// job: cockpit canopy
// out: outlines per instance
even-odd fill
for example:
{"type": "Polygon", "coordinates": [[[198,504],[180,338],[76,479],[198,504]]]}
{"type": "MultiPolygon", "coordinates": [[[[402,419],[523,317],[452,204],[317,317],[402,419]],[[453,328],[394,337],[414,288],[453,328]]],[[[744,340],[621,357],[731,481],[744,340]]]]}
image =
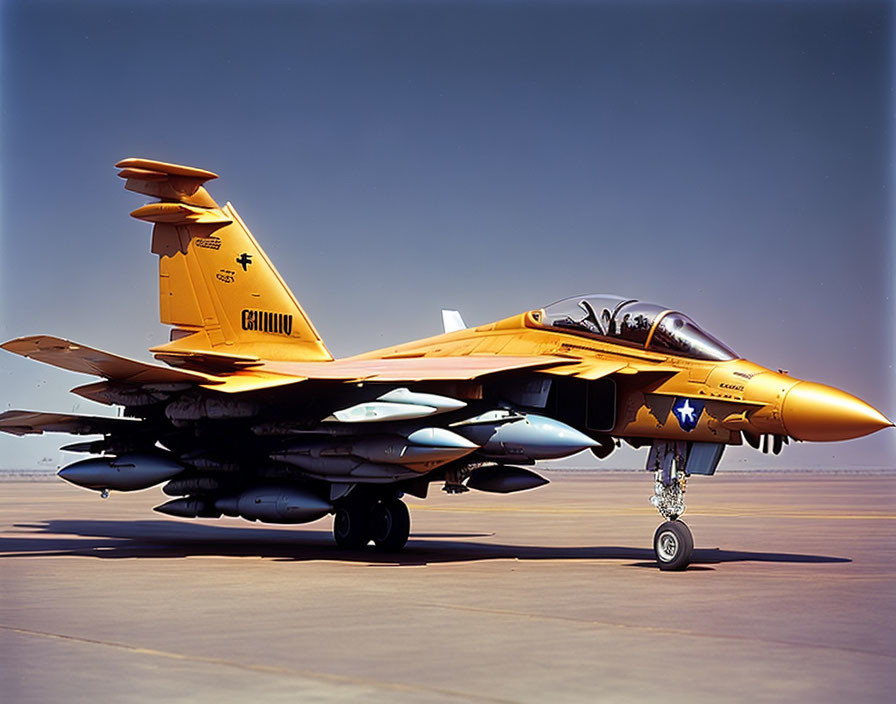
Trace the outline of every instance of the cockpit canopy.
{"type": "Polygon", "coordinates": [[[627,342],[649,350],[699,359],[722,361],[735,359],[739,356],[720,341],[703,330],[687,316],[659,305],[610,295],[589,295],[565,299],[554,303],[544,308],[542,321],[545,326],[593,336],[613,338],[627,342]]]}

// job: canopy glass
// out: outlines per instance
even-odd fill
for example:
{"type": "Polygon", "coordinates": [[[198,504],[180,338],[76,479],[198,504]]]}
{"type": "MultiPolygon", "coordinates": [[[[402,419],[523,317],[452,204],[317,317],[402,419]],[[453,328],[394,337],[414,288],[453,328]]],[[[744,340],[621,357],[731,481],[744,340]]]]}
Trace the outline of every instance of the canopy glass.
{"type": "Polygon", "coordinates": [[[737,354],[723,343],[705,331],[687,316],[659,305],[611,295],[589,295],[570,298],[553,303],[543,309],[542,322],[547,327],[556,328],[582,335],[613,338],[651,350],[699,359],[723,361],[739,358],[737,354]]]}

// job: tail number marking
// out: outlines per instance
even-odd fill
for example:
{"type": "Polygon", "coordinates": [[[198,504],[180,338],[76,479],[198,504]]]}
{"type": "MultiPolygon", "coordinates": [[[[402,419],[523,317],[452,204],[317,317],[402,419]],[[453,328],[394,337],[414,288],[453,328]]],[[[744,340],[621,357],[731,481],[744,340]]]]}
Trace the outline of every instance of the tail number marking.
{"type": "Polygon", "coordinates": [[[241,311],[241,326],[243,330],[257,331],[274,334],[291,335],[293,320],[293,316],[289,314],[275,313],[266,311],[245,309],[241,311]]]}

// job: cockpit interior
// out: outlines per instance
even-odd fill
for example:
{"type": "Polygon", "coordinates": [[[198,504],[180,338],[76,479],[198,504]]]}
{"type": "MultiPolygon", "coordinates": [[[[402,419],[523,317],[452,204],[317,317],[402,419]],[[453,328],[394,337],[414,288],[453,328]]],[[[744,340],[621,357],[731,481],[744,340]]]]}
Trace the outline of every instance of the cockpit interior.
{"type": "Polygon", "coordinates": [[[740,357],[723,343],[705,331],[686,315],[659,305],[611,295],[587,295],[560,300],[544,308],[541,320],[545,327],[556,328],[590,337],[595,336],[625,342],[648,350],[704,360],[725,361],[740,357]]]}

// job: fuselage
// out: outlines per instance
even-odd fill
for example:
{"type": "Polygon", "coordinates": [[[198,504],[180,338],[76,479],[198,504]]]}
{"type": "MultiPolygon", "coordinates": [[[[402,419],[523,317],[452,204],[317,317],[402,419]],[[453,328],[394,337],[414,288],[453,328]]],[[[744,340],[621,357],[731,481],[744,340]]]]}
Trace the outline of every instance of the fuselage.
{"type": "Polygon", "coordinates": [[[479,355],[540,356],[569,360],[564,364],[537,371],[556,381],[573,380],[586,383],[584,421],[564,418],[583,430],[625,438],[655,438],[740,445],[744,437],[752,444],[765,435],[811,441],[836,441],[861,437],[893,424],[869,404],[834,387],[798,379],[788,373],[771,370],[736,355],[708,334],[707,353],[678,354],[650,343],[667,312],[685,319],[699,331],[690,319],[656,306],[659,311],[641,342],[601,333],[607,332],[552,324],[544,309],[531,310],[496,322],[361,354],[355,359],[385,359],[479,355]],[[598,427],[588,426],[588,397],[592,393],[603,407],[598,427]],[[612,423],[608,419],[607,402],[612,402],[612,423]],[[698,358],[700,354],[727,358],[718,359],[698,358]],[[692,399],[685,406],[680,399],[692,399]]]}

